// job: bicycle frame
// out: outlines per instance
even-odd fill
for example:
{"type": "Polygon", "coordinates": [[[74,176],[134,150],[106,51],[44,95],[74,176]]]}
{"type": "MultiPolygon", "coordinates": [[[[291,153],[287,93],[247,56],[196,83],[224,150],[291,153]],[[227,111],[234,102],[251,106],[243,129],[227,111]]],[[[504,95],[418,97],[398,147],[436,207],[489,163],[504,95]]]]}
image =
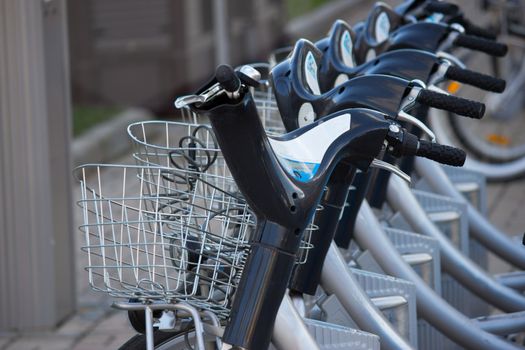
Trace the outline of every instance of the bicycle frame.
{"type": "MultiPolygon", "coordinates": [[[[277,144],[270,145],[257,114],[251,95],[247,94],[242,98],[231,103],[198,109],[199,113],[209,116],[211,123],[227,164],[239,188],[257,216],[257,232],[239,284],[223,339],[225,343],[252,349],[265,349],[269,343],[274,321],[291,273],[302,232],[312,216],[323,190],[335,166],[344,159],[358,167],[366,169],[375,155],[379,153],[388,132],[390,123],[386,121],[383,115],[367,110],[342,111],[320,123],[315,123],[303,128],[309,131],[320,125],[324,128],[332,121],[347,123],[341,133],[329,136],[331,140],[317,171],[309,181],[308,176],[294,171],[292,175],[286,172],[283,164],[271,150],[277,144]],[[258,185],[254,186],[254,179],[258,179],[258,185]]],[[[301,129],[290,136],[289,140],[299,140],[301,129]]]]}
{"type": "Polygon", "coordinates": [[[477,349],[513,349],[520,348],[491,334],[485,332],[472,323],[472,321],[452,307],[433,291],[402,258],[383,233],[382,227],[365,200],[361,206],[355,227],[354,236],[361,249],[368,249],[379,264],[388,274],[411,281],[416,285],[417,293],[417,304],[418,312],[431,324],[457,343],[466,348],[477,349]]]}

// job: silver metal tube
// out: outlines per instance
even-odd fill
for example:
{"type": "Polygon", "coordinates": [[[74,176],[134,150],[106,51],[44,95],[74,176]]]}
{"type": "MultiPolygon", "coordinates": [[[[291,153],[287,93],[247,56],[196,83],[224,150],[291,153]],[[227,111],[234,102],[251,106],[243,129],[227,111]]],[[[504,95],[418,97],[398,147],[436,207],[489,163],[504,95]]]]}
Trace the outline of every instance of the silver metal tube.
{"type": "Polygon", "coordinates": [[[371,301],[359,284],[354,278],[343,257],[334,243],[332,242],[324,262],[321,278],[321,284],[327,293],[335,294],[342,305],[356,323],[360,329],[378,335],[381,340],[381,349],[412,349],[411,345],[397,333],[381,312],[371,301]]]}
{"type": "Polygon", "coordinates": [[[497,281],[502,284],[508,287],[522,292],[525,291],[525,271],[515,271],[513,272],[507,273],[499,275],[494,276],[497,281]]]}
{"type": "MultiPolygon", "coordinates": [[[[144,310],[146,313],[146,332],[151,331],[151,337],[146,336],[148,345],[150,337],[153,345],[153,310],[180,310],[184,312],[192,318],[194,322],[197,349],[201,350],[205,349],[203,336],[204,330],[201,318],[197,310],[193,307],[182,302],[174,304],[168,303],[154,303],[148,304],[121,302],[114,302],[111,307],[122,310],[144,310]]],[[[153,349],[152,345],[151,349],[153,349]]]]}
{"type": "Polygon", "coordinates": [[[525,269],[525,247],[515,244],[507,235],[496,228],[467,201],[460,192],[458,192],[443,170],[437,163],[423,158],[416,158],[415,164],[415,168],[419,175],[424,177],[434,191],[440,194],[448,196],[458,200],[464,201],[467,205],[469,224],[469,229],[473,237],[489,250],[499,256],[500,258],[521,269],[525,269]]]}
{"type": "Polygon", "coordinates": [[[277,349],[286,350],[296,350],[307,349],[318,350],[319,347],[312,335],[309,332],[301,317],[296,310],[290,297],[286,294],[283,299],[278,312],[274,326],[272,339],[272,343],[277,349]]]}
{"type": "Polygon", "coordinates": [[[150,307],[146,307],[144,311],[145,313],[145,318],[146,340],[146,346],[147,350],[154,350],[154,346],[153,325],[153,312],[150,307]]]}
{"type": "Polygon", "coordinates": [[[404,260],[386,236],[380,224],[366,201],[361,206],[354,230],[354,237],[362,249],[368,249],[375,259],[385,272],[391,275],[411,281],[415,284],[417,296],[416,300],[418,313],[432,325],[458,344],[469,349],[476,349],[491,350],[496,349],[503,350],[521,348],[485,331],[479,328],[469,319],[455,309],[434,292],[404,260]]]}
{"type": "Polygon", "coordinates": [[[513,290],[498,283],[482,269],[462,254],[440,230],[435,225],[428,217],[425,212],[404,181],[396,177],[390,177],[387,192],[387,198],[388,202],[393,209],[399,211],[416,232],[435,238],[439,242],[440,246],[442,268],[473,293],[489,303],[506,312],[525,311],[525,297],[513,290]]]}
{"type": "Polygon", "coordinates": [[[474,319],[472,320],[477,323],[479,327],[483,329],[484,331],[499,335],[505,335],[522,332],[525,330],[525,312],[517,312],[519,313],[493,315],[474,319]]]}

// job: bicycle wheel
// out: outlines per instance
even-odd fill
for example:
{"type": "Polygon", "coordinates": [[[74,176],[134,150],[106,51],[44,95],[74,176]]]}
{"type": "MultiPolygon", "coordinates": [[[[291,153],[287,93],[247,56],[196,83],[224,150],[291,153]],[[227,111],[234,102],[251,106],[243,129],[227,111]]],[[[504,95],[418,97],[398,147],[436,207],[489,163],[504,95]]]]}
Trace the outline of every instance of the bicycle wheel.
{"type": "MultiPolygon", "coordinates": [[[[195,348],[193,338],[194,340],[194,329],[190,329],[185,331],[177,333],[154,331],[154,348],[157,350],[192,350],[195,348]]],[[[142,350],[146,349],[146,336],[142,334],[137,334],[121,346],[118,350],[142,350]]]]}
{"type": "MultiPolygon", "coordinates": [[[[509,181],[521,178],[525,175],[525,157],[503,163],[492,163],[480,161],[470,156],[466,158],[465,168],[471,170],[476,171],[484,175],[489,182],[500,182],[509,181]]],[[[433,131],[435,132],[438,142],[445,144],[456,145],[459,143],[456,139],[452,137],[454,133],[450,131],[450,124],[445,122],[446,116],[443,112],[435,110],[429,114],[429,121],[433,131]]]]}
{"type": "Polygon", "coordinates": [[[525,34],[525,27],[521,16],[515,17],[524,10],[521,0],[510,7],[499,9],[505,13],[505,20],[498,19],[504,35],[498,39],[508,45],[508,54],[502,58],[496,58],[483,55],[470,53],[465,59],[471,69],[487,73],[507,80],[507,88],[502,94],[489,93],[485,94],[472,88],[465,86],[459,95],[470,96],[485,103],[486,111],[484,118],[480,121],[472,121],[452,115],[448,115],[454,133],[465,148],[480,161],[492,163],[503,163],[516,160],[525,157],[525,134],[521,131],[525,125],[525,61],[525,36],[516,33],[516,27],[522,28],[525,34]],[[511,31],[510,35],[504,34],[511,31]]]}

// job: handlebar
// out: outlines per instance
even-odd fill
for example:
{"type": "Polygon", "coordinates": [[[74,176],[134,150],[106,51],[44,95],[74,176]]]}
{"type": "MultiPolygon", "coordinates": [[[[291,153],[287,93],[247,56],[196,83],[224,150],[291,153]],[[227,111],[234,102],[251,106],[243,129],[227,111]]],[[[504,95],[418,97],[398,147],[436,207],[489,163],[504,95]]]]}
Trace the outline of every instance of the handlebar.
{"type": "Polygon", "coordinates": [[[457,81],[463,83],[471,85],[488,91],[502,93],[505,89],[506,84],[505,80],[497,78],[487,75],[470,70],[457,67],[453,66],[450,66],[445,73],[445,78],[457,81]]]}
{"type": "Polygon", "coordinates": [[[462,150],[458,148],[446,145],[435,143],[430,142],[425,140],[420,140],[418,149],[416,155],[430,159],[436,161],[440,163],[449,165],[454,166],[461,166],[465,163],[466,157],[466,153],[462,150]]]}
{"type": "Polygon", "coordinates": [[[474,24],[469,20],[468,20],[464,18],[460,21],[460,24],[464,27],[467,34],[483,38],[489,40],[496,40],[497,36],[497,35],[494,31],[483,28],[474,24]]]}
{"type": "Polygon", "coordinates": [[[218,66],[216,70],[215,76],[219,84],[227,91],[232,93],[238,91],[241,85],[241,81],[240,80],[231,66],[223,64],[218,66]]]}
{"type": "Polygon", "coordinates": [[[408,132],[404,129],[392,128],[388,135],[387,139],[391,148],[390,153],[397,157],[406,156],[418,156],[430,159],[440,163],[455,166],[462,166],[466,159],[466,153],[462,150],[458,148],[450,146],[419,139],[418,137],[408,132]]]}
{"type": "Polygon", "coordinates": [[[477,119],[481,119],[485,111],[485,104],[471,100],[453,96],[440,93],[425,89],[421,89],[416,98],[416,101],[427,106],[452,112],[456,114],[477,119]]]}
{"type": "Polygon", "coordinates": [[[458,34],[453,43],[456,46],[462,47],[486,53],[490,55],[498,57],[502,57],[506,55],[508,48],[506,44],[499,43],[494,41],[471,35],[465,34],[458,34]]]}

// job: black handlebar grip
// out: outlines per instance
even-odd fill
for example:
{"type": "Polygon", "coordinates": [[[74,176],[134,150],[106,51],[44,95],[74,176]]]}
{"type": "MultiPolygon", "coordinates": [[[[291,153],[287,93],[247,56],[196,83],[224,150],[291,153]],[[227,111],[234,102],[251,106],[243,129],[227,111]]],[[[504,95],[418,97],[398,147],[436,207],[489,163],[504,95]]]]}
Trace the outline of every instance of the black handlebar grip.
{"type": "Polygon", "coordinates": [[[461,166],[465,163],[466,157],[466,153],[462,150],[458,148],[454,147],[430,142],[424,140],[420,140],[418,149],[416,155],[430,159],[436,161],[440,163],[449,165],[454,166],[461,166]]]}
{"type": "Polygon", "coordinates": [[[490,55],[498,57],[502,57],[506,55],[508,48],[506,44],[504,44],[472,35],[459,34],[454,41],[454,45],[486,53],[490,55]]]}
{"type": "Polygon", "coordinates": [[[497,78],[487,75],[470,70],[461,68],[454,66],[450,66],[445,73],[445,77],[452,80],[478,87],[479,88],[488,91],[500,93],[504,91],[506,84],[505,80],[497,78]]]}
{"type": "Polygon", "coordinates": [[[433,1],[428,3],[425,5],[425,10],[429,12],[436,13],[440,13],[446,15],[452,15],[456,14],[459,10],[459,8],[457,5],[450,3],[437,1],[433,1]]]}
{"type": "Polygon", "coordinates": [[[467,99],[457,97],[436,92],[424,89],[422,89],[415,100],[422,104],[435,108],[449,111],[459,115],[465,116],[477,119],[481,119],[485,111],[485,105],[479,102],[467,99]]]}
{"type": "Polygon", "coordinates": [[[240,80],[231,66],[227,65],[219,65],[216,70],[215,76],[220,85],[228,92],[237,92],[241,84],[240,80]]]}
{"type": "Polygon", "coordinates": [[[481,27],[474,24],[470,21],[464,18],[462,22],[461,20],[461,24],[465,29],[466,34],[467,34],[483,38],[490,40],[496,40],[497,36],[497,35],[493,30],[489,30],[481,27]]]}

